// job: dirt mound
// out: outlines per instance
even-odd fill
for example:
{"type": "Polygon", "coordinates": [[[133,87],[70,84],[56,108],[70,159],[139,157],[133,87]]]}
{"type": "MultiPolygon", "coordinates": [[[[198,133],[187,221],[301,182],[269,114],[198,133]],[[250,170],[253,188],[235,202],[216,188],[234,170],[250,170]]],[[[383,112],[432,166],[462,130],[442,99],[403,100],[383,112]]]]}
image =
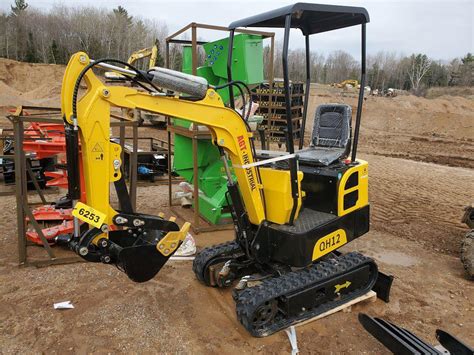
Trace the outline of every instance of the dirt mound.
{"type": "Polygon", "coordinates": [[[60,101],[61,82],[66,66],[49,64],[38,64],[26,63],[0,58],[0,106],[34,105],[49,106],[58,106],[60,101]]]}
{"type": "MultiPolygon", "coordinates": [[[[457,96],[442,96],[435,99],[430,99],[409,95],[390,98],[369,96],[364,101],[360,140],[360,151],[367,153],[460,167],[469,167],[474,168],[474,109],[474,99],[457,96]]],[[[346,91],[325,85],[313,85],[311,91],[305,140],[308,145],[312,129],[315,111],[317,106],[324,103],[344,103],[352,106],[354,120],[357,106],[357,90],[346,91]]]]}
{"type": "MultiPolygon", "coordinates": [[[[383,354],[387,351],[361,327],[357,320],[357,313],[362,312],[385,318],[411,330],[434,344],[434,329],[443,328],[468,341],[474,327],[471,312],[474,308],[473,285],[464,276],[458,256],[459,242],[467,229],[460,222],[463,205],[473,202],[468,183],[473,180],[473,170],[417,162],[430,161],[445,165],[474,166],[473,116],[474,102],[465,98],[446,96],[431,100],[409,96],[391,98],[368,97],[365,103],[360,145],[361,157],[370,163],[371,230],[369,234],[350,243],[345,250],[357,250],[376,259],[384,272],[395,276],[391,303],[387,304],[380,302],[355,305],[352,312],[340,313],[298,328],[298,345],[303,353],[372,353],[383,354]]],[[[130,352],[139,349],[143,352],[218,353],[278,353],[291,351],[284,332],[260,339],[250,337],[238,323],[230,290],[207,289],[197,282],[188,262],[170,262],[154,280],[144,284],[134,284],[114,268],[100,264],[74,264],[38,269],[16,267],[15,197],[1,197],[3,209],[0,213],[1,242],[0,261],[0,295],[0,343],[5,353],[36,352],[81,353],[130,352]],[[52,303],[71,299],[76,309],[61,312],[53,309],[52,303]]],[[[0,58],[0,105],[58,105],[63,66],[20,63],[0,58]]],[[[357,93],[318,85],[310,97],[307,136],[311,133],[315,108],[321,103],[342,102],[357,108],[357,93]]],[[[166,204],[167,186],[141,186],[138,190],[137,210],[144,213],[170,212],[166,204]]],[[[199,248],[232,239],[231,230],[199,234],[196,239],[199,248]]],[[[162,137],[166,132],[140,127],[140,134],[162,137]]],[[[29,258],[44,258],[44,250],[29,248],[29,258]]],[[[55,249],[59,256],[67,256],[68,251],[55,249]]]]}
{"type": "Polygon", "coordinates": [[[444,96],[457,96],[464,97],[470,99],[474,99],[474,87],[463,87],[456,86],[452,87],[435,87],[428,89],[426,97],[431,99],[444,96]]]}
{"type": "MultiPolygon", "coordinates": [[[[434,99],[430,99],[408,95],[393,97],[381,97],[369,96],[365,99],[362,123],[362,128],[393,133],[408,133],[412,135],[433,135],[458,139],[468,139],[474,137],[474,99],[457,96],[444,95],[434,99]]],[[[354,114],[357,106],[357,91],[348,92],[325,85],[316,85],[311,88],[310,108],[308,118],[308,126],[312,126],[315,108],[320,104],[329,102],[344,103],[352,105],[354,114]]]]}

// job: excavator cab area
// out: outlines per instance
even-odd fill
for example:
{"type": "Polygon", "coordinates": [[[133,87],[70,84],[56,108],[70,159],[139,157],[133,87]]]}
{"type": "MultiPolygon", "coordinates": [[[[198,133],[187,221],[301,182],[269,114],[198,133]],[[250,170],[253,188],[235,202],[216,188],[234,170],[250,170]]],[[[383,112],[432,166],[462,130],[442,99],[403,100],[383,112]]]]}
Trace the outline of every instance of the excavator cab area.
{"type": "MultiPolygon", "coordinates": [[[[284,28],[282,57],[283,73],[283,83],[286,102],[286,151],[258,150],[256,158],[261,167],[261,171],[271,168],[289,171],[291,195],[290,217],[287,223],[269,223],[262,227],[256,238],[269,248],[260,248],[255,254],[264,253],[281,262],[290,262],[294,266],[303,266],[367,232],[369,227],[368,180],[368,163],[356,158],[362,109],[365,79],[366,45],[366,25],[369,21],[369,16],[365,8],[301,3],[292,5],[233,22],[229,26],[230,33],[229,42],[233,41],[234,33],[237,28],[284,28]],[[309,96],[311,84],[310,49],[310,36],[357,25],[361,30],[361,67],[360,88],[354,126],[352,122],[352,106],[333,102],[316,107],[310,143],[307,147],[303,147],[304,133],[299,141],[298,147],[294,146],[293,115],[290,104],[290,93],[289,60],[290,30],[299,29],[305,38],[306,78],[301,132],[305,131],[308,112],[309,96]],[[321,251],[320,242],[331,231],[343,230],[344,236],[334,245],[321,251]],[[294,254],[277,243],[263,240],[280,239],[283,245],[302,244],[293,248],[301,251],[294,254]],[[268,228],[270,236],[264,238],[259,236],[268,228]],[[314,251],[304,246],[308,243],[314,246],[314,251]],[[280,255],[282,250],[286,250],[284,255],[280,255]]],[[[228,58],[228,81],[232,82],[232,50],[228,58]]],[[[266,204],[267,215],[280,206],[266,204]]],[[[229,86],[229,95],[233,97],[233,87],[229,86]]]]}
{"type": "MultiPolygon", "coordinates": [[[[266,336],[291,325],[313,317],[376,288],[388,300],[391,278],[379,272],[376,263],[371,259],[357,252],[342,254],[338,249],[369,231],[370,208],[368,198],[368,162],[356,158],[364,93],[366,58],[366,25],[370,19],[365,8],[301,3],[291,5],[233,22],[229,26],[229,49],[232,45],[235,31],[241,28],[280,28],[284,30],[282,57],[285,104],[286,152],[269,150],[268,144],[262,144],[262,150],[255,150],[255,163],[245,165],[255,167],[260,178],[262,199],[265,203],[265,219],[258,225],[246,222],[246,214],[239,204],[238,194],[231,194],[236,227],[236,241],[203,249],[196,257],[193,268],[198,279],[208,286],[229,287],[236,280],[241,279],[234,291],[238,319],[251,334],[258,337],[266,336]],[[358,25],[361,31],[361,70],[359,98],[354,121],[351,105],[336,103],[322,104],[316,110],[309,145],[303,148],[303,138],[295,148],[290,92],[289,55],[290,30],[299,29],[305,38],[306,78],[301,132],[305,132],[311,83],[310,50],[310,36],[317,34],[358,25]],[[287,199],[275,199],[271,188],[279,171],[289,175],[287,199]],[[284,222],[270,217],[282,210],[289,211],[284,222]]],[[[228,82],[232,82],[232,50],[229,50],[227,64],[228,82]]],[[[230,105],[234,100],[233,86],[229,86],[230,105]]],[[[285,187],[281,185],[275,188],[281,193],[285,187]]]]}

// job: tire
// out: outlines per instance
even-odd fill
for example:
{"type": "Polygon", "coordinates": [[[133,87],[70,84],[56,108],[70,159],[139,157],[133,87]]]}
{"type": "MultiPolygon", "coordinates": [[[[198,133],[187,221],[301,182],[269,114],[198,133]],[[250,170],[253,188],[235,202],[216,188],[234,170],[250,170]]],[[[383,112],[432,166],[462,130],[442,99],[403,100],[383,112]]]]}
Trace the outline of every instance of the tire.
{"type": "Polygon", "coordinates": [[[468,279],[474,280],[474,230],[472,230],[466,234],[462,243],[461,248],[461,262],[462,262],[467,275],[468,279]]]}

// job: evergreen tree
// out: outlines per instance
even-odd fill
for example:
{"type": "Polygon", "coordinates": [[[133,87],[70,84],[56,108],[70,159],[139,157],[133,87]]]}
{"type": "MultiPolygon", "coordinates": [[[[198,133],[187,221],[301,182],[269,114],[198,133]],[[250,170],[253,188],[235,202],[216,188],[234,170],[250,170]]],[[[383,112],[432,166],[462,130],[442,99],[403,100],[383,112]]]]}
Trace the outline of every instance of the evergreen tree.
{"type": "Polygon", "coordinates": [[[157,55],[156,59],[155,66],[162,67],[165,65],[164,58],[161,54],[161,52],[160,43],[158,39],[155,40],[155,45],[157,48],[157,55]]]}
{"type": "Polygon", "coordinates": [[[32,31],[28,33],[28,38],[26,50],[26,55],[25,59],[27,62],[34,63],[38,62],[36,54],[36,50],[34,40],[32,31]]]}
{"type": "Polygon", "coordinates": [[[467,53],[467,55],[463,58],[461,60],[463,64],[468,64],[474,62],[474,57],[471,53],[467,53]]]}
{"type": "Polygon", "coordinates": [[[133,16],[129,16],[128,11],[123,7],[119,5],[116,9],[113,9],[113,12],[116,16],[126,20],[127,23],[131,23],[133,18],[133,16]]]}
{"type": "Polygon", "coordinates": [[[57,44],[55,40],[53,38],[49,53],[48,62],[51,63],[58,64],[61,62],[60,59],[60,52],[57,44]]]}
{"type": "Polygon", "coordinates": [[[11,10],[13,15],[16,16],[20,15],[20,14],[28,8],[28,3],[24,0],[15,0],[14,3],[14,5],[11,5],[11,10]]]}

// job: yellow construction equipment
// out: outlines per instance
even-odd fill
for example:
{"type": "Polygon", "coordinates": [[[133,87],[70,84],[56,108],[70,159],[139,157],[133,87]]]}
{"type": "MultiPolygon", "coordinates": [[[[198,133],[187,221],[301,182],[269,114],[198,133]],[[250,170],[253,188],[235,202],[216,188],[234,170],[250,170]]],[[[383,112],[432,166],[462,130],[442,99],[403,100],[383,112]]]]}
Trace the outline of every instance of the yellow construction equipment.
{"type": "MultiPolygon", "coordinates": [[[[78,156],[80,140],[87,204],[75,204],[76,227],[74,236],[67,240],[71,248],[86,260],[118,265],[134,281],[147,281],[156,274],[180,245],[190,225],[186,223],[180,228],[174,221],[136,212],[131,207],[121,170],[120,146],[109,140],[110,108],[137,109],[183,119],[208,127],[214,145],[218,148],[227,178],[228,197],[235,228],[235,240],[202,249],[196,256],[192,267],[196,277],[207,286],[228,287],[238,281],[233,293],[239,321],[253,336],[266,336],[293,324],[318,315],[366,293],[375,286],[379,295],[387,300],[392,278],[381,274],[373,260],[357,252],[339,253],[338,248],[369,232],[368,163],[356,158],[363,99],[361,89],[353,134],[351,105],[325,104],[317,107],[310,147],[295,152],[293,144],[291,106],[286,107],[288,152],[256,151],[245,112],[239,113],[233,107],[234,89],[251,94],[245,83],[232,80],[232,45],[236,28],[258,26],[282,27],[286,30],[282,56],[285,93],[289,104],[288,47],[289,32],[292,27],[300,29],[306,37],[306,57],[309,58],[309,38],[311,34],[357,25],[362,27],[362,63],[365,63],[365,25],[369,20],[367,11],[362,8],[299,3],[232,23],[229,27],[228,83],[212,87],[204,78],[156,67],[146,72],[131,67],[126,69],[115,66],[128,64],[117,60],[92,60],[83,52],[73,55],[66,69],[61,95],[62,109],[66,126],[69,188],[72,200],[79,197],[78,156]],[[104,85],[92,71],[94,67],[120,72],[126,79],[141,83],[140,88],[104,85]],[[121,208],[120,212],[109,205],[109,185],[114,182],[121,208]],[[231,107],[225,107],[217,90],[229,89],[231,107]],[[82,219],[93,227],[87,231],[80,233],[78,219],[82,219]],[[88,88],[80,99],[77,92],[83,79],[88,88]],[[334,13],[338,13],[337,22],[333,22],[334,13]]],[[[307,64],[307,90],[311,81],[307,64]]],[[[362,65],[362,84],[365,79],[365,66],[362,65]]],[[[308,90],[304,104],[307,113],[308,90]]]]}
{"type": "Polygon", "coordinates": [[[360,88],[358,80],[352,79],[348,79],[346,80],[339,82],[341,83],[336,83],[332,84],[332,86],[340,88],[344,88],[347,86],[345,85],[350,85],[354,88],[360,88]]]}
{"type": "MultiPolygon", "coordinates": [[[[159,50],[159,43],[156,39],[153,46],[135,51],[130,56],[127,61],[128,64],[134,65],[136,61],[140,60],[144,58],[149,58],[148,68],[150,69],[155,66],[159,50]]],[[[126,78],[118,72],[109,71],[104,74],[107,80],[123,80],[126,78]]]]}

